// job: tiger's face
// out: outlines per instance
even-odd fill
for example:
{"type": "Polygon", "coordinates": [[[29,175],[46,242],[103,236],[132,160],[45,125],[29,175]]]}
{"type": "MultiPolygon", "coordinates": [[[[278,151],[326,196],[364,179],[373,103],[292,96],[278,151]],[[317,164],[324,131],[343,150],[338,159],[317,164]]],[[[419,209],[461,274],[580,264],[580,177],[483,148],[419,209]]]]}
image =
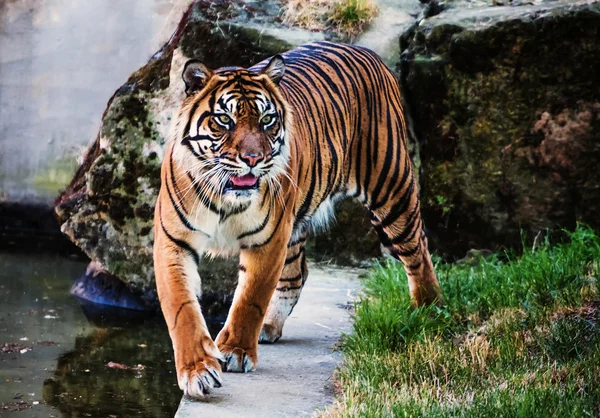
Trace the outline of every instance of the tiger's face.
{"type": "Polygon", "coordinates": [[[176,157],[196,184],[203,189],[203,193],[230,205],[241,204],[259,195],[261,191],[278,184],[278,178],[285,170],[288,158],[288,146],[286,142],[286,120],[288,116],[286,105],[276,85],[285,71],[282,57],[274,57],[263,71],[257,72],[239,68],[223,68],[213,72],[197,61],[188,61],[182,74],[188,95],[179,114],[176,157]]]}

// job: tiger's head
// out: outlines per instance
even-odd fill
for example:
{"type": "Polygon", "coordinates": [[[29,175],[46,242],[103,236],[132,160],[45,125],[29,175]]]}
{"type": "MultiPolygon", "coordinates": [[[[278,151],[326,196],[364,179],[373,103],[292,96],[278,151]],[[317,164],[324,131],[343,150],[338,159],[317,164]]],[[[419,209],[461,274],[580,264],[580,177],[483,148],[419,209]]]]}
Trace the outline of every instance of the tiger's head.
{"type": "Polygon", "coordinates": [[[184,101],[177,120],[174,154],[178,162],[188,173],[193,182],[203,189],[203,193],[230,205],[238,205],[257,197],[261,191],[278,184],[280,175],[284,174],[289,156],[286,125],[289,125],[290,112],[278,86],[286,68],[282,56],[275,56],[260,72],[237,67],[227,67],[212,71],[198,61],[192,60],[186,63],[182,76],[185,83],[187,97],[184,101]]]}

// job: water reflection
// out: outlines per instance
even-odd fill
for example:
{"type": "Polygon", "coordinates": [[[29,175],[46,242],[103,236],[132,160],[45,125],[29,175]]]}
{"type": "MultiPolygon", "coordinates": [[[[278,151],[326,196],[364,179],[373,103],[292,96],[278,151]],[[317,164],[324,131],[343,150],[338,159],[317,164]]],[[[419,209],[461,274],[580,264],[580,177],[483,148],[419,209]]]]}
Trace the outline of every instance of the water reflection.
{"type": "MultiPolygon", "coordinates": [[[[2,417],[102,417],[117,416],[170,417],[175,413],[181,394],[176,382],[171,345],[166,326],[160,315],[133,317],[119,310],[103,309],[81,303],[68,293],[74,279],[85,271],[86,263],[55,256],[0,253],[0,347],[9,344],[4,352],[0,353],[0,403],[10,409],[0,411],[2,417]],[[27,410],[17,412],[21,406],[27,410]]],[[[220,329],[221,322],[209,323],[213,335],[220,329]]]]}
{"type": "Polygon", "coordinates": [[[128,417],[132,416],[155,417],[174,416],[181,394],[176,382],[170,341],[164,323],[154,320],[123,329],[111,328],[96,328],[88,335],[76,337],[75,349],[59,356],[53,377],[43,383],[43,397],[45,402],[55,407],[66,417],[95,416],[111,416],[128,417]]]}

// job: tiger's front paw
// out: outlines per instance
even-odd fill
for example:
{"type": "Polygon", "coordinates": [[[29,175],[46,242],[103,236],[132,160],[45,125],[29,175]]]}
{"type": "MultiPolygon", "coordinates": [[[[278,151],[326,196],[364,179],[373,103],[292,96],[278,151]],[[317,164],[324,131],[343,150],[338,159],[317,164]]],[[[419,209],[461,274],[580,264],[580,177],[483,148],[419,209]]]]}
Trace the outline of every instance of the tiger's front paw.
{"type": "Polygon", "coordinates": [[[214,388],[220,388],[222,385],[222,373],[220,364],[218,358],[206,353],[201,348],[197,348],[191,352],[184,354],[176,355],[177,373],[179,388],[183,390],[185,395],[196,399],[204,397],[207,394],[214,388]]]}
{"type": "Polygon", "coordinates": [[[226,345],[223,345],[219,346],[224,358],[222,361],[224,371],[229,372],[240,372],[245,373],[257,370],[256,369],[257,361],[257,349],[251,350],[243,349],[238,347],[234,347],[226,345]]]}
{"type": "Polygon", "coordinates": [[[196,399],[204,397],[207,394],[214,388],[220,388],[222,385],[221,368],[218,359],[211,357],[199,358],[181,367],[177,371],[179,387],[183,390],[185,395],[196,399]]]}
{"type": "Polygon", "coordinates": [[[221,364],[225,372],[238,372],[247,373],[255,370],[258,362],[257,347],[256,341],[250,348],[242,348],[244,344],[230,340],[228,331],[225,329],[217,336],[216,343],[223,357],[221,364]]]}

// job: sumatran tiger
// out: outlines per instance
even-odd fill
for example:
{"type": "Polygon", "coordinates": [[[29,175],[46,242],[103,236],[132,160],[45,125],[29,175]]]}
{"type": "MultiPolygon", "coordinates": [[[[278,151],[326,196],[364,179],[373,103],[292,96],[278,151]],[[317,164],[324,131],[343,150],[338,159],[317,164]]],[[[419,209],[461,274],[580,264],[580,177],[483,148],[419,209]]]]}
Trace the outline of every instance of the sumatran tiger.
{"type": "Polygon", "coordinates": [[[173,345],[179,387],[189,396],[197,398],[222,385],[221,371],[250,372],[257,367],[257,343],[277,341],[308,277],[305,246],[310,229],[323,226],[332,216],[334,201],[347,196],[356,198],[371,212],[373,225],[385,247],[406,266],[411,297],[416,305],[441,302],[441,295],[423,231],[417,185],[407,147],[407,135],[398,81],[375,53],[363,48],[321,41],[302,46],[249,68],[229,67],[212,70],[195,60],[186,63],[182,75],[187,95],[175,120],[162,167],[162,184],[155,211],[154,261],[158,294],[173,345]],[[239,280],[226,323],[214,342],[209,334],[197,297],[201,285],[197,267],[204,254],[219,256],[239,255],[239,280]]]}

